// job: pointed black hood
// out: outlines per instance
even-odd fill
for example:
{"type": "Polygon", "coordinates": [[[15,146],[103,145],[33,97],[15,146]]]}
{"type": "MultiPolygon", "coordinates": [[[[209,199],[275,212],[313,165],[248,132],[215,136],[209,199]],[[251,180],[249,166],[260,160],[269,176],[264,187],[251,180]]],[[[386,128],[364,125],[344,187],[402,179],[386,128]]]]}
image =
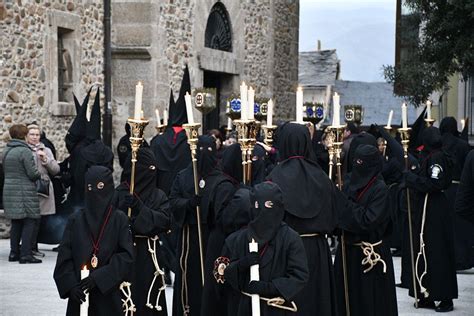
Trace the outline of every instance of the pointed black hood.
{"type": "Polygon", "coordinates": [[[86,123],[87,128],[86,129],[86,137],[90,140],[100,140],[101,138],[101,119],[100,114],[101,116],[100,105],[100,89],[98,88],[92,108],[89,122],[86,123]]]}
{"type": "Polygon", "coordinates": [[[65,137],[66,147],[69,153],[71,153],[76,145],[86,137],[87,123],[86,115],[87,111],[87,106],[92,88],[92,86],[88,92],[81,105],[79,103],[75,95],[74,99],[76,111],[76,116],[73,121],[65,137]]]}
{"type": "Polygon", "coordinates": [[[180,89],[179,96],[176,103],[172,104],[173,96],[172,92],[171,92],[169,112],[169,119],[168,126],[181,126],[189,121],[187,119],[186,107],[184,98],[186,93],[187,92],[191,94],[191,85],[189,71],[188,67],[186,64],[184,71],[180,89]]]}

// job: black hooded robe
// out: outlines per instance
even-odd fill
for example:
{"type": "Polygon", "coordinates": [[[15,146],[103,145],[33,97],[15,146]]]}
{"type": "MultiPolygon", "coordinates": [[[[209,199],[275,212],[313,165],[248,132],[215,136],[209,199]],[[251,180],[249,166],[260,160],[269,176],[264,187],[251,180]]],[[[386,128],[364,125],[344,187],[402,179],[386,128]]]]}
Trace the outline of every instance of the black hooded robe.
{"type": "MultiPolygon", "coordinates": [[[[287,302],[291,302],[297,294],[301,292],[309,276],[305,251],[302,241],[298,234],[285,223],[281,223],[280,228],[274,238],[261,248],[260,254],[259,275],[261,281],[272,282],[277,289],[279,296],[283,297],[286,302],[285,306],[292,306],[287,302]]],[[[249,245],[248,234],[248,229],[244,228],[232,234],[227,238],[222,252],[223,256],[228,257],[231,262],[225,271],[225,277],[227,286],[226,291],[228,292],[227,311],[227,316],[251,316],[251,298],[241,293],[241,291],[245,291],[249,282],[249,271],[239,271],[236,261],[248,254],[249,245]]],[[[298,314],[289,311],[269,306],[264,301],[260,300],[260,311],[262,316],[293,315],[298,314]]]]}
{"type": "MultiPolygon", "coordinates": [[[[350,310],[350,314],[356,316],[376,316],[380,315],[393,316],[398,315],[394,271],[390,247],[386,241],[387,233],[390,222],[390,217],[388,205],[388,190],[381,177],[375,179],[364,188],[355,192],[347,192],[349,198],[342,194],[340,199],[345,202],[340,209],[340,217],[339,227],[345,231],[347,273],[350,310]],[[380,245],[374,247],[375,252],[379,254],[386,265],[386,272],[382,262],[378,262],[369,272],[363,272],[371,265],[362,265],[362,260],[366,257],[358,244],[363,241],[375,244],[382,240],[380,245]]],[[[338,308],[340,315],[346,315],[344,288],[344,279],[342,265],[341,245],[339,243],[335,260],[335,276],[338,293],[338,308]]],[[[350,180],[345,183],[345,188],[350,187],[350,180]]]]}
{"type": "MultiPolygon", "coordinates": [[[[454,206],[459,185],[462,171],[465,161],[470,149],[469,144],[465,141],[458,137],[457,124],[456,120],[452,117],[445,117],[440,124],[440,131],[442,135],[443,150],[449,153],[454,159],[454,164],[452,170],[452,181],[446,192],[447,197],[452,209],[454,206]]],[[[456,213],[454,215],[454,240],[456,259],[456,266],[457,270],[462,270],[471,268],[474,264],[474,252],[472,248],[474,244],[474,226],[456,213]]]]}
{"type": "MultiPolygon", "coordinates": [[[[247,227],[234,233],[227,238],[222,252],[224,257],[229,260],[229,264],[224,271],[224,287],[228,291],[224,294],[227,300],[227,315],[251,315],[251,299],[243,294],[242,291],[249,293],[258,294],[262,297],[269,298],[281,297],[285,299],[285,306],[291,306],[291,301],[303,288],[308,279],[309,275],[304,247],[298,234],[282,221],[285,211],[281,189],[274,183],[267,182],[256,185],[249,195],[250,204],[249,213],[250,222],[247,227]],[[258,245],[259,280],[257,284],[262,286],[252,289],[250,282],[250,266],[246,263],[246,258],[249,254],[249,241],[255,241],[258,245]]],[[[260,300],[261,315],[289,315],[290,312],[275,307],[271,307],[260,300]]]]}
{"type": "MultiPolygon", "coordinates": [[[[137,310],[137,315],[167,315],[166,299],[164,289],[160,294],[158,303],[156,299],[160,288],[166,286],[162,283],[162,279],[159,275],[154,283],[148,301],[148,294],[157,270],[155,266],[149,249],[156,251],[159,268],[162,269],[163,263],[166,259],[160,245],[160,240],[156,239],[158,235],[169,230],[171,225],[171,217],[168,200],[164,192],[154,186],[156,175],[156,162],[152,152],[147,148],[141,148],[138,153],[135,178],[135,197],[141,201],[131,212],[131,227],[134,239],[135,259],[130,280],[131,286],[132,298],[137,310]],[[151,303],[151,307],[146,305],[151,303]]],[[[117,187],[114,204],[118,207],[123,204],[125,196],[129,194],[129,182],[124,182],[117,187]]],[[[129,178],[131,173],[131,163],[127,160],[124,166],[123,178],[129,178]]],[[[124,207],[120,207],[125,212],[129,210],[124,207]]]]}
{"type": "Polygon", "coordinates": [[[283,126],[278,137],[280,156],[284,160],[274,167],[267,179],[279,185],[282,190],[286,212],[284,220],[289,226],[302,236],[308,262],[309,274],[309,281],[301,292],[296,296],[294,300],[298,307],[298,312],[294,315],[337,315],[336,292],[332,259],[326,235],[332,233],[336,226],[337,212],[335,201],[336,192],[331,181],[318,164],[308,159],[311,148],[308,129],[304,126],[290,123],[283,126]]]}
{"type": "MultiPolygon", "coordinates": [[[[441,301],[457,298],[458,293],[455,264],[453,221],[454,210],[450,208],[446,195],[444,191],[451,182],[451,163],[447,155],[439,148],[427,148],[427,143],[431,145],[439,141],[433,127],[424,130],[425,148],[420,158],[420,168],[414,172],[406,172],[405,181],[412,196],[412,215],[414,246],[414,254],[415,262],[420,248],[420,236],[425,196],[428,194],[428,199],[426,215],[426,221],[424,227],[424,239],[426,256],[427,272],[422,281],[422,285],[426,288],[429,294],[428,299],[434,301],[441,301]]],[[[407,275],[410,279],[410,284],[409,292],[410,296],[414,296],[411,277],[411,267],[409,263],[410,258],[408,254],[402,258],[406,263],[407,275]]],[[[419,275],[423,273],[424,260],[421,256],[418,268],[419,275]]],[[[418,298],[424,297],[421,292],[417,281],[418,298]]]]}
{"type": "MultiPolygon", "coordinates": [[[[94,281],[96,287],[89,292],[89,315],[118,315],[123,313],[119,286],[127,277],[132,266],[134,258],[133,251],[132,237],[127,216],[113,207],[110,203],[114,192],[111,172],[105,168],[93,167],[86,175],[106,174],[107,176],[96,179],[91,183],[85,179],[89,189],[86,198],[86,208],[70,216],[61,242],[54,272],[54,277],[60,297],[64,299],[69,298],[71,289],[78,287],[81,280],[81,270],[85,265],[90,271],[90,276],[94,281]],[[94,251],[92,238],[98,242],[98,249],[96,253],[98,260],[98,265],[95,269],[91,265],[91,259],[94,251]]],[[[79,302],[69,299],[66,315],[79,315],[80,311],[79,302]]]]}
{"type": "MultiPolygon", "coordinates": [[[[93,273],[97,286],[89,295],[89,315],[101,315],[106,316],[123,314],[119,285],[125,280],[133,263],[133,251],[132,238],[129,227],[127,216],[114,209],[105,230],[101,246],[102,252],[98,255],[99,266],[93,273]]],[[[61,298],[65,299],[69,297],[69,291],[81,280],[80,271],[87,263],[89,271],[92,249],[88,226],[83,212],[77,212],[69,217],[60,246],[54,273],[54,277],[61,298]]],[[[66,315],[70,316],[79,315],[79,304],[69,299],[66,315]]]]}
{"type": "MultiPolygon", "coordinates": [[[[194,195],[194,185],[192,164],[178,173],[171,189],[170,198],[170,203],[175,223],[178,228],[177,234],[178,240],[176,253],[179,261],[175,263],[175,276],[173,296],[173,315],[184,315],[184,310],[188,310],[190,316],[200,315],[201,306],[202,288],[198,232],[196,216],[196,209],[191,206],[189,202],[194,195]]],[[[205,254],[208,235],[207,224],[201,220],[201,224],[203,247],[203,253],[205,254]]]]}
{"type": "Polygon", "coordinates": [[[474,226],[474,150],[471,150],[466,159],[462,174],[455,205],[457,214],[458,214],[469,222],[474,226]]]}

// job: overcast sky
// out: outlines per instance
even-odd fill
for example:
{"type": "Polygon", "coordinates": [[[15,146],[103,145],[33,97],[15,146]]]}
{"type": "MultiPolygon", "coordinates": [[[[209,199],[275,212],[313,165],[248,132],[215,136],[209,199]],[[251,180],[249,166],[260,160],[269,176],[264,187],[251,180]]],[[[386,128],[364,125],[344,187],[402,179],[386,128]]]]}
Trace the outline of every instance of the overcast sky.
{"type": "Polygon", "coordinates": [[[322,49],[336,49],[338,57],[341,61],[341,79],[345,80],[368,81],[384,81],[381,68],[385,64],[394,65],[396,2],[396,0],[300,0],[300,18],[299,51],[306,51],[316,50],[317,40],[321,40],[322,49]]]}

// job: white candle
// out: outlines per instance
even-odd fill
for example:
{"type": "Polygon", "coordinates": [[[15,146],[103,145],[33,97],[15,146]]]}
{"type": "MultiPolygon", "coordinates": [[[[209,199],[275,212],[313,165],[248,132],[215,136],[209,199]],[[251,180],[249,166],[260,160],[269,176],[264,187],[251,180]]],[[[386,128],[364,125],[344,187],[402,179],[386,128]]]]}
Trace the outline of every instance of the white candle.
{"type": "Polygon", "coordinates": [[[155,111],[157,122],[157,126],[161,125],[161,120],[160,116],[159,109],[155,109],[155,111]]]}
{"type": "Polygon", "coordinates": [[[303,123],[303,91],[302,87],[298,87],[296,94],[296,122],[301,123],[303,123]]]}
{"type": "Polygon", "coordinates": [[[232,120],[229,116],[228,118],[227,127],[230,131],[232,128],[232,120]]]}
{"type": "Polygon", "coordinates": [[[255,90],[251,87],[249,87],[248,92],[248,118],[249,120],[253,120],[254,118],[254,103],[255,90]]]}
{"type": "MultiPolygon", "coordinates": [[[[85,302],[81,303],[80,308],[80,316],[86,316],[88,315],[89,299],[89,293],[85,293],[86,298],[85,302]]],[[[87,266],[84,266],[82,270],[81,268],[81,280],[82,280],[88,277],[90,272],[87,268],[87,266]]]]}
{"type": "Polygon", "coordinates": [[[407,107],[406,103],[403,103],[401,109],[402,107],[402,127],[403,129],[407,129],[408,128],[407,117],[407,107]]]}
{"type": "Polygon", "coordinates": [[[273,101],[271,98],[268,102],[267,109],[267,124],[268,126],[272,126],[273,124],[273,108],[274,106],[273,101]]]}
{"type": "Polygon", "coordinates": [[[426,111],[427,115],[427,120],[431,120],[431,107],[432,103],[429,99],[426,103],[426,109],[427,107],[426,111]]]}
{"type": "Polygon", "coordinates": [[[193,112],[192,105],[191,97],[189,93],[187,91],[185,97],[186,108],[188,123],[190,124],[194,124],[193,112]]]}
{"type": "Polygon", "coordinates": [[[163,123],[166,127],[168,124],[168,117],[169,119],[168,111],[166,108],[163,113],[163,123]]]}
{"type": "Polygon", "coordinates": [[[387,128],[391,128],[391,124],[393,116],[393,110],[390,110],[387,123],[387,128]]]}
{"type": "MultiPolygon", "coordinates": [[[[252,316],[260,316],[260,299],[258,294],[252,294],[251,298],[252,306],[252,316]]],[[[252,265],[250,268],[250,281],[259,281],[259,266],[257,263],[256,265],[252,265]]],[[[253,241],[249,243],[249,252],[258,252],[258,243],[256,243],[254,239],[251,240],[253,241]]]]}
{"type": "Polygon", "coordinates": [[[248,116],[247,115],[247,87],[245,83],[246,82],[243,82],[240,87],[240,91],[241,109],[241,120],[247,120],[248,116]]]}
{"type": "Polygon", "coordinates": [[[336,92],[333,97],[333,121],[332,125],[335,126],[340,126],[340,97],[337,92],[336,92]]]}
{"type": "Polygon", "coordinates": [[[141,119],[140,114],[141,116],[142,104],[143,84],[139,81],[136,86],[135,102],[134,117],[135,120],[139,120],[141,119]]]}

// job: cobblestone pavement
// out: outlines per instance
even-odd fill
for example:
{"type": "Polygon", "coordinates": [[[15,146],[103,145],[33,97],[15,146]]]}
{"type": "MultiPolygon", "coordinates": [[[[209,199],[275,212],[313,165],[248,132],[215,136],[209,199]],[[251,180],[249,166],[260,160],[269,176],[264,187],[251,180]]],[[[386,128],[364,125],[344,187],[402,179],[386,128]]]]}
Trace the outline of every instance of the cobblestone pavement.
{"type": "MultiPolygon", "coordinates": [[[[40,250],[46,253],[42,264],[29,264],[23,265],[8,262],[9,246],[9,240],[0,240],[0,315],[15,316],[45,315],[52,316],[65,314],[66,306],[66,301],[59,298],[52,276],[56,258],[56,253],[51,251],[52,246],[40,244],[40,250]]],[[[455,310],[447,315],[452,316],[463,316],[474,315],[474,269],[458,274],[459,299],[454,301],[455,310]]],[[[436,314],[431,310],[413,309],[413,298],[408,297],[407,290],[397,288],[399,315],[409,316],[430,315],[436,314]]],[[[400,258],[394,258],[394,264],[396,271],[396,279],[398,283],[400,270],[400,258]]],[[[172,288],[167,288],[166,293],[169,310],[171,310],[172,288]]]]}

